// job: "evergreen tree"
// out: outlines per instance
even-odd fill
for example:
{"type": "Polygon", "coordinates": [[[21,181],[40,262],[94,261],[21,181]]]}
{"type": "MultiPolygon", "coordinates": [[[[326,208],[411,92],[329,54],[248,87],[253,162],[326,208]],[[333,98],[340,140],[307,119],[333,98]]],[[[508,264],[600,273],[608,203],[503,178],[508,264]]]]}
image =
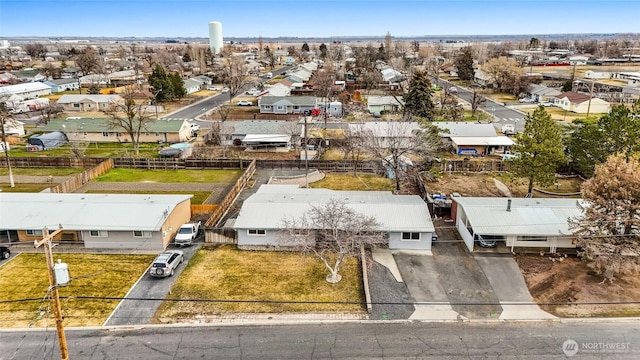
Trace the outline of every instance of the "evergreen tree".
{"type": "Polygon", "coordinates": [[[528,188],[527,197],[531,196],[534,183],[544,186],[552,184],[555,178],[555,172],[558,166],[566,163],[561,134],[559,127],[547,112],[543,106],[539,106],[534,112],[525,116],[525,128],[523,132],[516,135],[516,144],[513,148],[514,152],[520,154],[513,161],[513,165],[512,169],[515,176],[528,179],[528,188]]]}
{"type": "Polygon", "coordinates": [[[309,46],[306,42],[304,43],[303,43],[302,47],[302,51],[305,52],[309,52],[310,50],[309,46]]]}
{"type": "Polygon", "coordinates": [[[435,108],[432,100],[433,92],[431,88],[431,84],[425,72],[417,71],[414,74],[410,82],[408,93],[404,96],[405,106],[404,104],[405,117],[417,117],[425,119],[429,121],[433,121],[435,117],[435,108]]]}
{"type": "Polygon", "coordinates": [[[173,91],[171,82],[169,76],[161,65],[156,65],[152,72],[149,76],[148,81],[154,92],[158,92],[156,96],[156,100],[160,102],[173,100],[173,91]]]}
{"type": "Polygon", "coordinates": [[[473,53],[471,47],[464,47],[459,55],[455,58],[455,64],[457,69],[458,79],[466,81],[470,81],[474,79],[473,57],[473,53]]]}
{"type": "Polygon", "coordinates": [[[186,94],[186,90],[184,86],[184,82],[179,74],[176,73],[169,76],[171,85],[173,99],[178,99],[182,98],[187,95],[186,94]]]}

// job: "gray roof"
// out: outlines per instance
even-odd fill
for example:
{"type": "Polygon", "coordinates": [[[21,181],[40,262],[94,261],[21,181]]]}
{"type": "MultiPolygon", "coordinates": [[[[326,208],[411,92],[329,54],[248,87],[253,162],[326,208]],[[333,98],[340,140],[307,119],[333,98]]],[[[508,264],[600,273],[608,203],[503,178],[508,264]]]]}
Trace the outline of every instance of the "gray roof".
{"type": "Polygon", "coordinates": [[[199,87],[204,83],[196,79],[187,79],[182,83],[184,83],[184,87],[188,89],[188,88],[195,87],[199,87]]]}
{"type": "MultiPolygon", "coordinates": [[[[65,119],[52,119],[41,129],[46,132],[49,131],[74,132],[80,131],[87,132],[125,132],[124,128],[111,126],[111,118],[96,118],[70,117],[65,119]]],[[[187,125],[187,121],[183,119],[170,120],[166,119],[155,120],[149,119],[144,124],[143,132],[174,133],[179,133],[182,128],[187,125]]]]}
{"type": "Polygon", "coordinates": [[[65,79],[63,78],[61,79],[54,79],[47,82],[49,82],[58,85],[63,85],[73,83],[77,83],[77,79],[72,79],[74,78],[69,79],[65,79]]]}
{"type": "Polygon", "coordinates": [[[263,96],[260,100],[260,105],[272,105],[280,101],[284,101],[290,103],[291,105],[308,106],[316,106],[316,97],[312,96],[263,96]]]}
{"type": "Polygon", "coordinates": [[[220,132],[222,134],[229,134],[246,135],[251,134],[258,135],[256,134],[265,135],[291,135],[292,133],[299,134],[300,130],[294,132],[292,130],[296,125],[299,130],[302,125],[291,122],[292,121],[277,120],[247,120],[243,121],[227,121],[223,123],[220,132]]]}
{"type": "Polygon", "coordinates": [[[339,191],[323,189],[300,188],[296,185],[262,185],[255,194],[246,199],[234,224],[234,228],[239,229],[255,228],[260,229],[282,229],[283,220],[289,218],[298,218],[309,210],[312,205],[319,205],[327,203],[330,199],[334,198],[346,201],[347,205],[358,213],[374,217],[381,225],[380,231],[397,232],[433,232],[434,230],[427,204],[418,195],[395,195],[387,191],[339,191]]]}
{"type": "Polygon", "coordinates": [[[583,201],[578,199],[538,198],[512,198],[511,211],[506,211],[508,198],[466,197],[453,197],[459,208],[463,209],[471,225],[476,233],[483,235],[518,235],[541,236],[557,236],[571,234],[568,224],[568,219],[582,214],[583,201]]]}
{"type": "Polygon", "coordinates": [[[0,192],[0,229],[31,230],[41,229],[46,226],[50,229],[56,229],[60,224],[64,229],[75,230],[102,230],[123,231],[128,230],[159,231],[166,219],[165,210],[170,214],[178,204],[190,199],[192,195],[85,194],[27,193],[14,193],[0,192]]]}
{"type": "Polygon", "coordinates": [[[431,123],[439,128],[448,130],[448,132],[442,132],[440,136],[447,137],[494,137],[498,135],[493,124],[482,124],[471,122],[433,122],[431,123]]]}

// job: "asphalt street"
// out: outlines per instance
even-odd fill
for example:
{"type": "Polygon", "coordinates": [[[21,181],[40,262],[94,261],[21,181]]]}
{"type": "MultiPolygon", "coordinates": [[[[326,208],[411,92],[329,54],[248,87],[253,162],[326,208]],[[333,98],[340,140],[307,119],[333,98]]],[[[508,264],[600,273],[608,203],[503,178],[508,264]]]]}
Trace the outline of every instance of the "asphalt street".
{"type": "MultiPolygon", "coordinates": [[[[486,98],[486,101],[478,108],[485,111],[494,118],[494,125],[499,131],[504,124],[513,124],[517,132],[522,132],[524,129],[524,115],[523,113],[508,107],[503,104],[496,102],[489,98],[486,98]]],[[[472,98],[472,93],[469,89],[463,88],[448,81],[439,78],[439,83],[441,87],[446,86],[455,86],[457,90],[455,95],[467,102],[470,103],[472,98]]],[[[434,82],[435,78],[430,76],[432,82],[434,82]]]]}
{"type": "MultiPolygon", "coordinates": [[[[179,119],[194,120],[199,116],[217,107],[230,100],[230,95],[227,93],[220,93],[206,99],[185,107],[177,111],[163,117],[163,119],[179,119]]],[[[273,76],[277,76],[289,70],[292,66],[286,66],[272,71],[273,76]]],[[[259,78],[258,82],[264,82],[268,79],[259,78]]],[[[207,122],[197,121],[199,123],[205,123],[207,122]]]]}
{"type": "MultiPolygon", "coordinates": [[[[606,321],[594,322],[548,323],[544,322],[438,323],[392,323],[388,322],[339,324],[183,327],[164,327],[66,330],[70,359],[262,359],[431,359],[479,359],[483,358],[518,359],[565,359],[573,354],[576,359],[640,359],[640,333],[637,321],[606,321]]],[[[46,330],[0,331],[0,358],[18,360],[60,358],[55,328],[46,330]]]]}

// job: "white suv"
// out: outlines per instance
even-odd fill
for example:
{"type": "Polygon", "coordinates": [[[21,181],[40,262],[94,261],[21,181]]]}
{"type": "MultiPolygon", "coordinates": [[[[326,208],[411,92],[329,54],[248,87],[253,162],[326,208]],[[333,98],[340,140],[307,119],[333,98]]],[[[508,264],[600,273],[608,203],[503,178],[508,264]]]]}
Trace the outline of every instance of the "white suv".
{"type": "Polygon", "coordinates": [[[184,258],[183,252],[179,250],[168,250],[158,255],[153,262],[151,267],[149,271],[149,274],[154,277],[164,277],[173,276],[176,268],[179,264],[183,262],[184,258]]]}

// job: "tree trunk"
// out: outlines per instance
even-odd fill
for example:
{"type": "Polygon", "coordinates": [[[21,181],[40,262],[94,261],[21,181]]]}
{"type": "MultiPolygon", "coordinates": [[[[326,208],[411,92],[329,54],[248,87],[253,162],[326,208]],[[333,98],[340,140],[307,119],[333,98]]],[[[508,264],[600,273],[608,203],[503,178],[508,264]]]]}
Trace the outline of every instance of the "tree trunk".
{"type": "Polygon", "coordinates": [[[532,190],[534,181],[532,177],[531,177],[527,180],[529,180],[528,188],[528,192],[527,193],[528,197],[530,197],[532,193],[532,190]]]}

